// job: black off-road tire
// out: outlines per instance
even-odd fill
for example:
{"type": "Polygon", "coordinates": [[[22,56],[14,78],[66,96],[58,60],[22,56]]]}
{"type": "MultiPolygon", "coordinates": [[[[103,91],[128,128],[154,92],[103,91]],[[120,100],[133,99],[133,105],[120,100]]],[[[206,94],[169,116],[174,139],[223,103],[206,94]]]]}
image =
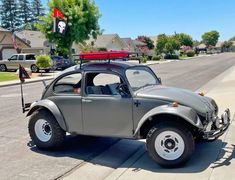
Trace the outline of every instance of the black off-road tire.
{"type": "Polygon", "coordinates": [[[34,64],[32,66],[31,64],[31,69],[32,73],[38,73],[39,72],[39,68],[34,64]]]}
{"type": "Polygon", "coordinates": [[[42,109],[44,110],[35,111],[30,118],[28,126],[28,130],[31,138],[35,145],[40,149],[48,150],[52,150],[56,149],[62,145],[64,141],[66,134],[66,132],[61,128],[53,115],[48,110],[42,109]],[[37,136],[35,132],[35,125],[38,120],[40,120],[41,119],[46,120],[50,126],[51,128],[51,138],[46,142],[41,141],[37,136]]]}
{"type": "Polygon", "coordinates": [[[7,68],[5,64],[0,64],[0,72],[6,72],[7,70],[7,68]]]}
{"type": "Polygon", "coordinates": [[[149,154],[160,166],[170,168],[182,166],[184,164],[189,160],[193,153],[195,148],[195,142],[192,133],[187,128],[180,124],[175,122],[171,122],[167,121],[159,124],[151,128],[147,136],[146,141],[146,146],[149,154]],[[160,133],[164,132],[165,131],[172,131],[180,135],[184,142],[184,148],[185,146],[183,153],[178,159],[172,160],[168,160],[163,158],[156,152],[155,145],[155,140],[160,133]]]}

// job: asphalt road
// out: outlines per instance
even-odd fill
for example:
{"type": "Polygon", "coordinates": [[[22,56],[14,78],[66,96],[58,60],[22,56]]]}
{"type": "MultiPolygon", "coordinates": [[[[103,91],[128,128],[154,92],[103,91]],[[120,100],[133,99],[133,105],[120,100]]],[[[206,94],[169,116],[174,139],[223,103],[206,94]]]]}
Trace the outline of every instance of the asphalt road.
{"type": "MultiPolygon", "coordinates": [[[[114,138],[100,138],[76,136],[76,137],[69,136],[61,150],[54,152],[39,151],[36,147],[31,147],[27,129],[27,120],[21,111],[20,90],[19,86],[8,87],[0,88],[0,163],[0,179],[54,179],[62,176],[75,168],[78,168],[95,157],[108,148],[112,146],[119,140],[114,138]]],[[[151,67],[157,75],[161,77],[164,85],[186,88],[194,91],[235,64],[235,54],[223,54],[214,56],[193,59],[188,61],[180,61],[162,64],[151,65],[151,67]]],[[[35,83],[31,84],[26,84],[24,87],[26,101],[31,102],[40,98],[43,88],[42,83],[35,83]]],[[[131,139],[129,143],[133,143],[131,139]]]]}

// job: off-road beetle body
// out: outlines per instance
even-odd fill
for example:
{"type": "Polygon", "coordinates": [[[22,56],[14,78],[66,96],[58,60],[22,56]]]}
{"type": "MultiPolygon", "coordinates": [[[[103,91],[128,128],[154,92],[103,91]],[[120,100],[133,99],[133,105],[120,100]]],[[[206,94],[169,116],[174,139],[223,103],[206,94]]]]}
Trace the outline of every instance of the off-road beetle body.
{"type": "Polygon", "coordinates": [[[222,135],[229,126],[230,122],[230,114],[228,109],[224,112],[222,118],[218,118],[218,108],[214,100],[190,91],[181,89],[166,87],[162,85],[160,80],[149,67],[143,65],[133,64],[125,62],[104,62],[83,64],[81,67],[75,65],[63,72],[49,84],[43,94],[42,99],[33,103],[27,116],[31,116],[29,122],[29,132],[32,139],[36,145],[40,148],[48,149],[57,147],[62,144],[66,132],[85,135],[118,137],[122,138],[141,139],[146,139],[147,147],[150,156],[158,163],[163,166],[177,166],[186,162],[192,155],[194,148],[194,138],[210,139],[214,139],[222,135]]]}

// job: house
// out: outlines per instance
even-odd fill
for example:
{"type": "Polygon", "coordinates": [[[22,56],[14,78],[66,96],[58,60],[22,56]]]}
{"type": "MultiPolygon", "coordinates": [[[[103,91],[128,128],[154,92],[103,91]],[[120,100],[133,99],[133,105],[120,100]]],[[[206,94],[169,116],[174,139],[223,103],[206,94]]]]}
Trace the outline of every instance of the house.
{"type": "Polygon", "coordinates": [[[235,41],[232,41],[233,44],[231,50],[233,52],[235,52],[235,41]]]}
{"type": "Polygon", "coordinates": [[[86,41],[86,44],[88,44],[94,47],[95,48],[104,48],[108,50],[126,50],[128,47],[128,45],[124,42],[122,40],[119,36],[118,34],[103,34],[98,36],[97,39],[90,38],[90,39],[86,41]]]}
{"type": "Polygon", "coordinates": [[[12,54],[20,53],[23,48],[28,48],[31,46],[28,44],[16,35],[15,37],[16,39],[16,44],[18,48],[16,49],[15,50],[14,45],[12,39],[12,32],[3,28],[0,27],[0,60],[5,59],[11,58],[12,54]]]}
{"type": "Polygon", "coordinates": [[[204,54],[207,50],[207,46],[203,43],[199,44],[199,45],[195,47],[197,53],[203,52],[204,54]]]}
{"type": "Polygon", "coordinates": [[[130,38],[121,38],[121,39],[126,45],[126,49],[124,50],[127,50],[129,52],[136,52],[137,50],[137,48],[133,42],[134,41],[130,38]]]}
{"type": "MultiPolygon", "coordinates": [[[[41,53],[49,54],[55,49],[55,45],[49,42],[46,38],[40,31],[23,30],[18,32],[15,34],[25,42],[30,45],[30,48],[26,48],[22,49],[22,53],[28,53],[43,54],[41,53]]],[[[75,45],[73,45],[73,51],[77,51],[77,49],[75,45]]]]}
{"type": "Polygon", "coordinates": [[[49,44],[45,37],[40,31],[23,30],[15,33],[20,38],[25,42],[30,45],[30,48],[26,48],[22,49],[22,53],[31,53],[40,54],[44,53],[48,54],[49,53],[51,48],[51,44],[49,44]]]}
{"type": "Polygon", "coordinates": [[[215,50],[217,53],[221,53],[222,51],[222,47],[224,42],[218,41],[216,45],[215,46],[215,50]]]}
{"type": "Polygon", "coordinates": [[[139,53],[139,55],[145,54],[146,55],[150,54],[149,53],[149,50],[146,44],[142,42],[137,40],[133,40],[133,42],[137,48],[139,53]]]}

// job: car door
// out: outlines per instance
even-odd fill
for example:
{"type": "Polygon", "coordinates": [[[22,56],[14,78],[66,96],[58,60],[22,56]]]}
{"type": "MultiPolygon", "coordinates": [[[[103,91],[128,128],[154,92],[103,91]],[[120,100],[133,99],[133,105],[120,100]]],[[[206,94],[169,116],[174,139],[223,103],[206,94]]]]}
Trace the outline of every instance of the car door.
{"type": "Polygon", "coordinates": [[[83,111],[82,115],[83,117],[84,133],[90,135],[104,136],[123,137],[131,137],[133,128],[132,109],[132,100],[131,96],[125,96],[120,95],[116,88],[119,84],[124,82],[120,78],[117,74],[102,72],[89,72],[85,74],[84,96],[82,99],[82,107],[83,111]]]}
{"type": "Polygon", "coordinates": [[[25,58],[24,60],[25,56],[26,55],[20,54],[19,53],[18,58],[16,65],[17,67],[14,68],[18,68],[19,66],[19,64],[23,66],[24,68],[25,66],[25,58]]]}
{"type": "Polygon", "coordinates": [[[24,67],[26,67],[30,69],[31,67],[31,65],[35,64],[36,58],[35,60],[35,55],[33,54],[28,54],[25,56],[24,67]]]}
{"type": "Polygon", "coordinates": [[[80,92],[82,81],[82,76],[81,72],[76,72],[65,75],[57,81],[55,82],[52,88],[53,94],[54,95],[48,98],[49,99],[54,102],[59,109],[63,116],[65,120],[68,131],[68,132],[75,133],[80,133],[80,135],[83,131],[82,119],[81,104],[81,90],[80,92]]]}
{"type": "Polygon", "coordinates": [[[18,61],[18,55],[13,55],[11,58],[10,57],[6,63],[7,69],[18,69],[19,66],[18,61]]]}

